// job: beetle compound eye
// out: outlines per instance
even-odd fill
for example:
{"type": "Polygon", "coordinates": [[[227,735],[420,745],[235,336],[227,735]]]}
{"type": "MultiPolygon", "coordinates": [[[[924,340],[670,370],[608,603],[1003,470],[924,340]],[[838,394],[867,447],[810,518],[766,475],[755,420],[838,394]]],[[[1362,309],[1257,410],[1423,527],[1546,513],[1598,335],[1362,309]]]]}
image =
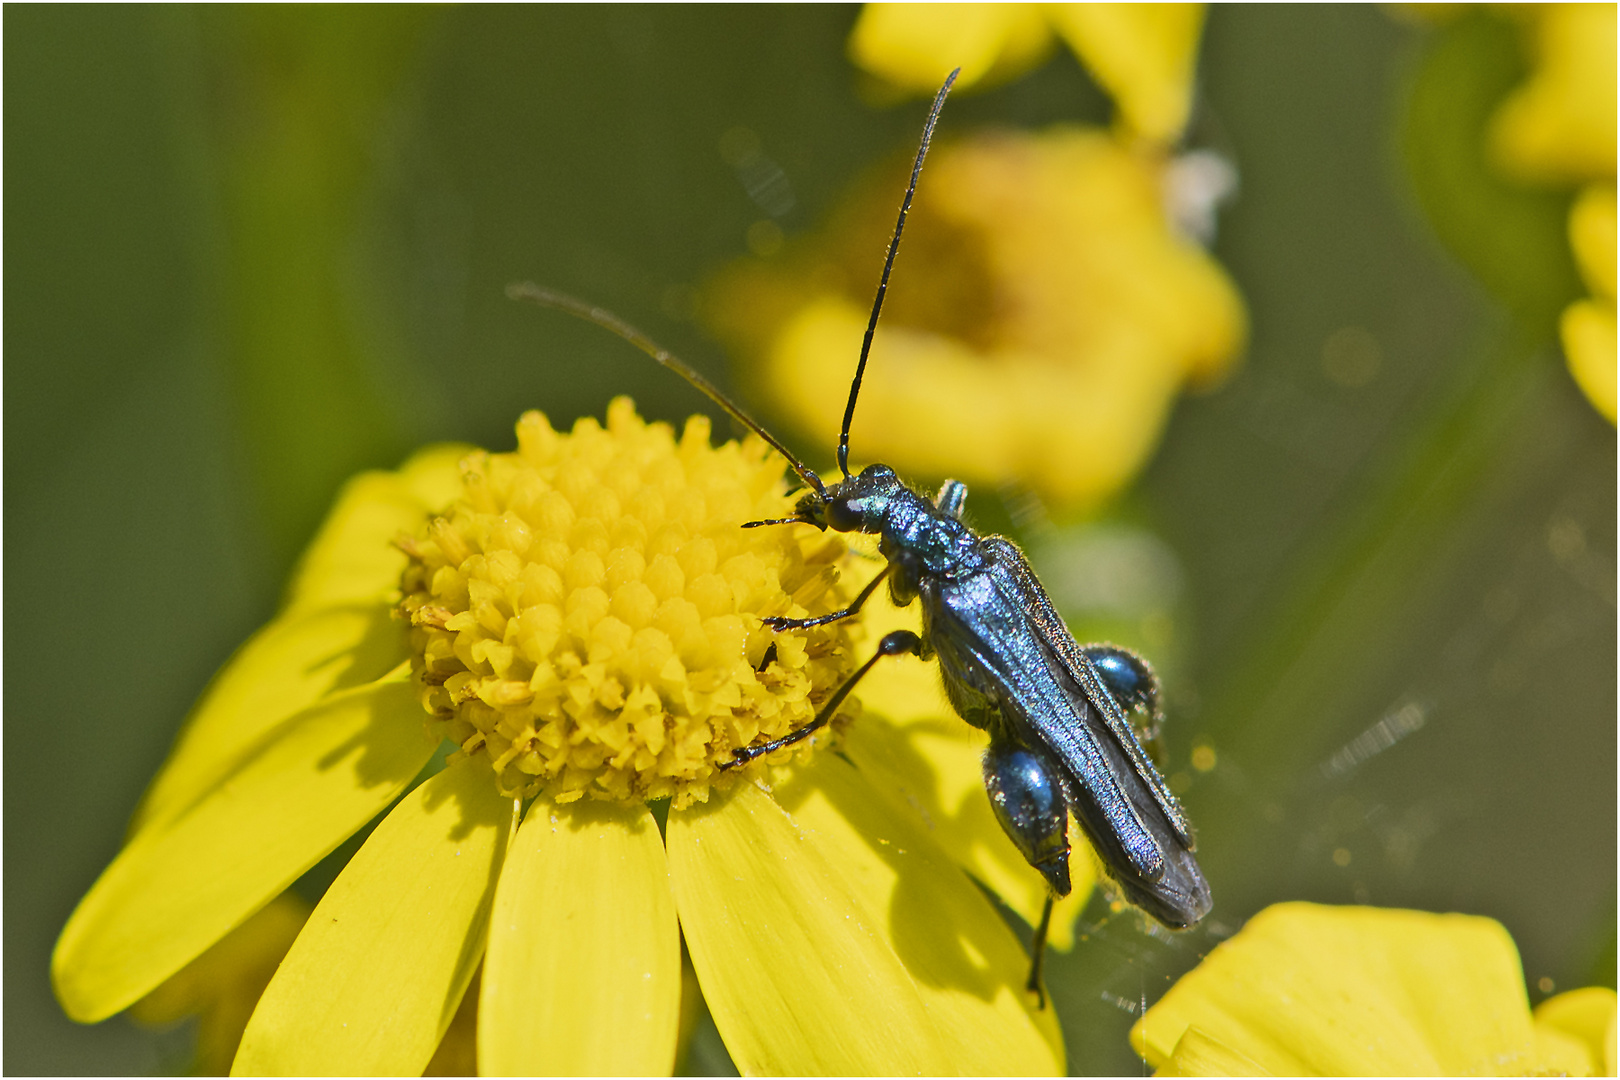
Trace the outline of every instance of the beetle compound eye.
{"type": "Polygon", "coordinates": [[[1067,895],[1071,888],[1068,864],[1069,847],[1066,836],[1068,809],[1056,770],[1040,754],[1002,734],[993,740],[983,760],[986,789],[998,821],[1028,862],[1042,873],[1056,895],[1067,895]]]}
{"type": "Polygon", "coordinates": [[[843,532],[859,531],[862,524],[862,516],[853,500],[831,499],[826,504],[825,512],[828,526],[836,531],[843,532]]]}

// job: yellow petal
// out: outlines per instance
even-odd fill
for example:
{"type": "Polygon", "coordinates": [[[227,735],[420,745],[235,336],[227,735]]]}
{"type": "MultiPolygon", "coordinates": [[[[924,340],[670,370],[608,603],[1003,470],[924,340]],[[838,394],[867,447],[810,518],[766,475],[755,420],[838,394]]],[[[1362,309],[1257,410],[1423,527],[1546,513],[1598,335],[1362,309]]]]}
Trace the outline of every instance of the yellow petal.
{"type": "MultiPolygon", "coordinates": [[[[917,470],[989,484],[1016,475],[1068,505],[1095,502],[1129,481],[1155,446],[1181,375],[1156,348],[1130,356],[1109,355],[1093,368],[1065,367],[1032,353],[1007,351],[988,358],[953,338],[896,327],[878,329],[883,365],[869,369],[861,403],[868,421],[863,451],[876,460],[902,461],[917,470]]],[[[803,307],[783,328],[768,354],[769,374],[784,399],[824,384],[824,360],[859,343],[866,319],[856,304],[821,296],[803,307]]],[[[822,412],[824,405],[805,401],[802,413],[822,412]]]]}
{"type": "Polygon", "coordinates": [[[1526,181],[1554,184],[1614,177],[1616,166],[1616,5],[1612,3],[1552,4],[1529,10],[1534,69],[1529,79],[1505,100],[1492,120],[1489,135],[1495,158],[1506,171],[1526,181]]]}
{"type": "Polygon", "coordinates": [[[395,595],[407,557],[392,544],[399,535],[416,532],[427,516],[440,510],[452,499],[459,474],[457,463],[469,450],[460,446],[438,446],[421,450],[397,472],[368,471],[349,479],[314,540],[304,554],[290,584],[285,605],[287,612],[367,601],[387,601],[395,595]]]}
{"type": "Polygon", "coordinates": [[[98,1021],[130,1005],[225,935],[388,805],[429,759],[435,744],[426,736],[407,668],[403,665],[383,680],[329,697],[276,730],[231,773],[164,826],[142,830],[118,856],[79,904],[57,943],[52,962],[53,984],[66,1013],[80,1022],[98,1021]]]}
{"type": "Polygon", "coordinates": [[[194,1075],[222,1075],[228,1071],[242,1034],[258,1000],[310,914],[311,906],[289,889],[132,1007],[128,1015],[145,1026],[167,1027],[196,1014],[196,1048],[191,1064],[194,1075]]]}
{"type": "Polygon", "coordinates": [[[1601,1067],[1601,1075],[1615,1075],[1615,1037],[1617,1014],[1617,996],[1614,990],[1604,987],[1588,987],[1557,995],[1537,1005],[1533,1015],[1538,1028],[1550,1027],[1582,1041],[1590,1055],[1594,1069],[1601,1067]]]}
{"type": "Polygon", "coordinates": [[[1533,1063],[1533,1037],[1518,956],[1510,936],[1494,919],[1369,908],[1338,908],[1290,902],[1265,909],[1181,980],[1132,1028],[1132,1044],[1155,1068],[1168,1061],[1186,1029],[1194,1025],[1232,1051],[1277,1075],[1440,1075],[1524,1073],[1533,1063]]]}
{"type": "Polygon", "coordinates": [[[330,693],[376,680],[406,658],[406,633],[385,605],[377,604],[323,609],[276,619],[249,640],[216,676],[187,721],[164,766],[149,789],[131,824],[131,834],[149,825],[168,821],[214,784],[273,727],[330,693]]]}
{"type": "MultiPolygon", "coordinates": [[[[152,992],[131,1007],[129,1016],[141,1024],[153,1027],[170,1026],[215,1004],[223,995],[240,991],[236,983],[250,982],[253,971],[264,968],[264,975],[251,1000],[255,1001],[308,918],[310,906],[293,891],[284,892],[152,992]]],[[[251,1006],[239,1017],[243,1026],[251,1010],[251,1006]]]]}
{"type": "Polygon", "coordinates": [[[1063,1072],[1063,1046],[1055,1015],[1025,989],[1030,963],[1024,949],[982,893],[922,830],[895,816],[863,775],[835,756],[825,755],[813,770],[799,769],[775,788],[775,800],[798,822],[842,854],[846,869],[872,910],[888,910],[896,950],[915,982],[956,1070],[970,1076],[991,1073],[1018,1075],[1063,1072]]]}
{"type": "Polygon", "coordinates": [[[398,474],[402,483],[431,513],[437,513],[446,507],[462,492],[460,461],[477,448],[466,444],[440,444],[422,448],[415,453],[400,467],[398,474]]]}
{"type": "MultiPolygon", "coordinates": [[[[959,730],[975,731],[956,717],[891,726],[865,717],[847,733],[843,750],[888,804],[887,811],[925,831],[958,865],[989,888],[1032,926],[1039,920],[1047,892],[1044,880],[1022,857],[996,821],[985,792],[981,763],[985,740],[959,730]]],[[[1055,907],[1049,940],[1054,947],[1065,950],[1073,946],[1075,921],[1095,885],[1095,864],[1078,829],[1071,824],[1071,839],[1076,849],[1070,861],[1072,892],[1055,907]]]]}
{"type": "Polygon", "coordinates": [[[1598,1075],[1595,1059],[1587,1045],[1581,1040],[1552,1026],[1533,1022],[1534,1061],[1530,1069],[1531,1074],[1543,1076],[1591,1076],[1598,1075]]]}
{"type": "Polygon", "coordinates": [[[478,1059],[483,1075],[667,1075],[674,1066],[681,994],[679,933],[662,840],[648,808],[579,800],[562,808],[543,797],[533,802],[508,856],[496,895],[480,1005],[478,1059]]]}
{"type": "Polygon", "coordinates": [[[735,1063],[744,1074],[848,1075],[916,1073],[944,1075],[952,1070],[913,983],[893,951],[888,911],[872,911],[846,872],[841,853],[798,824],[758,786],[745,783],[727,795],[670,814],[666,832],[671,881],[688,949],[711,1013],[735,1063]]]}
{"type": "Polygon", "coordinates": [[[1157,143],[1173,143],[1186,123],[1191,103],[1196,54],[1204,18],[1204,4],[1075,3],[1049,5],[1048,15],[1100,85],[1114,98],[1126,127],[1135,133],[1157,143]]]}
{"type": "Polygon", "coordinates": [[[1560,322],[1560,335],[1570,373],[1586,398],[1612,425],[1616,422],[1617,392],[1617,325],[1615,304],[1582,299],[1570,305],[1563,312],[1560,322]]]}
{"type": "Polygon", "coordinates": [[[255,1009],[232,1069],[236,1075],[419,1075],[432,1056],[482,958],[496,881],[515,820],[515,801],[498,795],[488,763],[465,757],[418,786],[389,813],[323,897],[255,1009]]]}
{"type": "Polygon", "coordinates": [[[721,802],[672,813],[667,830],[671,873],[689,951],[715,1021],[737,1065],[746,1073],[858,1074],[1046,1073],[1061,1070],[1061,1058],[1045,1039],[1055,1036],[1049,1011],[1036,1021],[1022,988],[1025,959],[1016,941],[976,889],[926,839],[898,826],[881,843],[861,837],[816,785],[833,782],[849,801],[867,801],[856,816],[880,819],[887,816],[848,765],[825,754],[797,793],[792,813],[755,785],[741,786],[721,802]]]}
{"type": "MultiPolygon", "coordinates": [[[[937,665],[902,656],[889,662],[859,687],[866,714],[846,732],[844,750],[870,785],[888,801],[890,811],[925,831],[956,863],[988,887],[1032,926],[1038,921],[1048,891],[1041,875],[1028,865],[998,824],[985,791],[981,761],[988,737],[956,716],[944,695],[937,665]]],[[[1071,860],[1071,894],[1054,910],[1050,944],[1066,950],[1072,946],[1074,922],[1095,884],[1095,865],[1077,828],[1070,826],[1077,853],[1071,860]]],[[[867,642],[875,642],[891,629],[918,629],[918,610],[898,609],[884,597],[871,600],[862,615],[867,642]]]]}
{"type": "Polygon", "coordinates": [[[423,1071],[422,1076],[466,1077],[478,1075],[478,1067],[476,1030],[481,993],[481,978],[476,972],[472,983],[466,992],[435,1052],[423,1071]]]}
{"type": "Polygon", "coordinates": [[[1617,249],[1617,207],[1615,186],[1612,182],[1607,184],[1592,184],[1583,190],[1571,209],[1569,228],[1571,244],[1579,269],[1589,289],[1595,296],[1613,301],[1616,295],[1617,249]]]}
{"type": "Polygon", "coordinates": [[[962,68],[956,86],[963,89],[991,76],[996,81],[1012,77],[1043,59],[1051,37],[1038,5],[1022,3],[972,3],[950,4],[924,3],[867,3],[850,36],[848,48],[853,63],[909,91],[933,95],[953,68],[962,68]]]}
{"type": "MultiPolygon", "coordinates": [[[[1248,332],[1241,298],[1216,262],[1172,229],[1164,209],[1162,163],[1092,129],[1056,128],[1040,135],[986,135],[941,148],[930,164],[930,204],[936,217],[971,236],[975,275],[938,275],[941,290],[983,286],[986,276],[997,294],[1018,298],[974,340],[954,328],[892,321],[879,326],[862,392],[860,453],[903,467],[978,483],[1016,478],[1070,508],[1101,500],[1130,480],[1152,454],[1179,388],[1190,382],[1209,383],[1232,364],[1248,332]]],[[[759,366],[779,404],[807,430],[837,430],[842,406],[822,391],[831,371],[859,349],[870,301],[820,291],[805,281],[806,299],[769,332],[759,366]]]]}
{"type": "Polygon", "coordinates": [[[1260,1076],[1269,1074],[1256,1063],[1193,1026],[1188,1028],[1177,1043],[1170,1061],[1156,1071],[1155,1076],[1260,1076]]]}

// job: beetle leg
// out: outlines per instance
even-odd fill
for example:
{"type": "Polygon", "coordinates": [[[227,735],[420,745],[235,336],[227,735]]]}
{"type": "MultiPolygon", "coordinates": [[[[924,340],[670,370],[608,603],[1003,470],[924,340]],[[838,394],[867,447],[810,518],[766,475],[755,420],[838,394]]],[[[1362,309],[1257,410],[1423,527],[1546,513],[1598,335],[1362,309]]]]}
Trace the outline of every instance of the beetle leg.
{"type": "Polygon", "coordinates": [[[859,612],[866,602],[888,575],[892,567],[886,565],[883,570],[866,585],[851,604],[844,609],[817,617],[800,619],[777,616],[766,617],[761,620],[764,625],[774,630],[797,629],[804,629],[822,625],[849,617],[859,612]]]}
{"type": "Polygon", "coordinates": [[[881,658],[919,650],[920,640],[915,633],[905,630],[897,630],[889,633],[880,641],[877,653],[848,678],[835,692],[810,723],[782,737],[760,745],[741,748],[737,750],[733,759],[718,766],[723,771],[745,765],[776,750],[798,743],[826,725],[853,689],[881,658]]]}
{"type": "Polygon", "coordinates": [[[1054,896],[1049,892],[1046,897],[1040,921],[1034,932],[1031,944],[1032,957],[1030,974],[1026,986],[1027,990],[1037,995],[1038,1008],[1044,1009],[1046,1004],[1044,990],[1042,983],[1044,952],[1054,906],[1054,896]]]}
{"type": "Polygon", "coordinates": [[[1157,767],[1164,768],[1164,752],[1162,742],[1163,716],[1158,678],[1149,664],[1134,652],[1117,646],[1103,644],[1082,646],[1081,651],[1096,669],[1106,687],[1129,719],[1143,748],[1157,767]]]}
{"type": "Polygon", "coordinates": [[[946,479],[937,493],[934,500],[936,507],[952,518],[959,520],[968,492],[966,485],[958,481],[946,479]]]}

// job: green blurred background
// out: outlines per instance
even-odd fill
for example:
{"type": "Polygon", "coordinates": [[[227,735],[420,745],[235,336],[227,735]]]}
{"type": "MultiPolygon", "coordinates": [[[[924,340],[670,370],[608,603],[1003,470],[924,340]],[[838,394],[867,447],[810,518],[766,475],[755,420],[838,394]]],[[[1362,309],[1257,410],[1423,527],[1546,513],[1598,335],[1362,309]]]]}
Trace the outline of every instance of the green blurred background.
{"type": "MultiPolygon", "coordinates": [[[[648,416],[676,420],[704,405],[699,396],[602,331],[505,300],[508,281],[536,279],[608,305],[723,382],[728,363],[691,318],[693,289],[745,247],[761,211],[720,150],[723,133],[747,127],[787,177],[794,201],[777,219],[789,236],[814,225],[864,167],[914,144],[923,109],[866,105],[843,49],[854,8],[110,8],[6,7],[5,28],[5,636],[5,1071],[12,1073],[146,1073],[183,1063],[186,1032],[151,1033],[120,1018],[86,1029],[63,1018],[47,984],[50,947],[72,907],[116,851],[126,819],[206,678],[273,609],[287,570],[344,476],[447,437],[505,449],[519,411],[537,406],[562,426],[628,392],[648,416]]],[[[1049,966],[1075,1072],[1135,1071],[1124,1035],[1139,1005],[1267,902],[1295,898],[1483,913],[1504,921],[1521,946],[1532,997],[1614,977],[1616,850],[1615,436],[1568,381],[1551,332],[1558,309],[1578,291],[1562,236],[1567,197],[1506,190],[1478,162],[1478,125],[1524,65],[1511,30],[1486,15],[1421,30],[1371,8],[1217,7],[1209,16],[1193,142],[1229,157],[1242,177],[1214,250],[1246,295],[1254,328],[1247,363],[1217,392],[1180,402],[1154,463],[1099,524],[1024,537],[1076,626],[1149,647],[1169,677],[1169,748],[1218,904],[1208,924],[1171,940],[1093,903],[1084,943],[1049,966]],[[1083,583],[1120,550],[1155,568],[1152,611],[1090,600],[1083,583]],[[1213,770],[1189,768],[1194,745],[1215,751],[1213,770]]],[[[1066,52],[1022,81],[950,102],[944,129],[1106,118],[1106,102],[1066,52]]],[[[972,507],[987,525],[1020,521],[1018,492],[975,491],[972,507]]],[[[725,1065],[712,1041],[690,1063],[725,1065]]]]}

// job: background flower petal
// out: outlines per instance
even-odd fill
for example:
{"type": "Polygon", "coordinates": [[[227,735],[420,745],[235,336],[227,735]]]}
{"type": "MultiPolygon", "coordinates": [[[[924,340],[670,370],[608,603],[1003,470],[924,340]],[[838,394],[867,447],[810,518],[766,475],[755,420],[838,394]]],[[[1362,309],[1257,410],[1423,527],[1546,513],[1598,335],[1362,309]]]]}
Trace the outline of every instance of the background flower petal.
{"type": "Polygon", "coordinates": [[[1585,396],[1612,425],[1616,418],[1617,349],[1616,340],[1616,190],[1613,182],[1588,185],[1580,194],[1570,212],[1569,227],[1570,240],[1581,275],[1593,297],[1575,302],[1566,308],[1560,320],[1560,334],[1570,372],[1585,396]]]}
{"type": "Polygon", "coordinates": [[[1132,1028],[1131,1042],[1154,1068],[1168,1061],[1182,1035],[1191,1025],[1272,1073],[1282,1075],[1500,1074],[1527,1071],[1533,1062],[1532,1034],[1517,950],[1503,926],[1488,918],[1409,911],[1286,903],[1265,909],[1181,980],[1132,1028]]]}
{"type": "Polygon", "coordinates": [[[81,902],[61,934],[52,958],[52,980],[64,1010],[81,1023],[103,1019],[139,999],[248,917],[389,804],[430,758],[435,744],[425,736],[408,669],[403,666],[383,680],[332,696],[286,723],[230,774],[163,826],[143,830],[116,858],[81,902]]]}
{"type": "Polygon", "coordinates": [[[1534,1009],[1533,1018],[1538,1028],[1551,1027],[1578,1039],[1586,1045],[1594,1067],[1600,1070],[1601,1075],[1614,1075],[1616,1071],[1615,1040],[1617,1013],[1617,996],[1614,990],[1606,987],[1594,986],[1563,993],[1545,1000],[1534,1009]]]}
{"type": "Polygon", "coordinates": [[[458,445],[429,446],[415,455],[397,472],[369,471],[347,481],[316,537],[304,553],[289,585],[284,609],[290,612],[323,606],[389,599],[396,592],[407,557],[392,544],[401,533],[415,533],[426,517],[448,504],[460,479],[457,464],[470,448],[458,445]]]}
{"type": "Polygon", "coordinates": [[[1186,123],[1190,107],[1197,48],[1204,19],[1204,4],[1073,3],[1048,5],[1048,15],[1100,85],[1112,96],[1128,129],[1154,142],[1173,143],[1186,123]]]}
{"type": "Polygon", "coordinates": [[[1208,1035],[1195,1025],[1186,1029],[1176,1046],[1170,1061],[1156,1071],[1155,1076],[1260,1076],[1269,1074],[1255,1062],[1208,1035]]]}
{"type": "Polygon", "coordinates": [[[1617,365],[1618,351],[1616,309],[1613,304],[1603,305],[1589,299],[1569,304],[1563,313],[1560,322],[1560,336],[1570,374],[1584,395],[1597,411],[1613,424],[1617,419],[1617,365]]]}
{"type": "Polygon", "coordinates": [[[190,1063],[193,1075],[223,1075],[228,1072],[243,1031],[262,993],[307,920],[312,906],[294,891],[288,889],[132,1007],[127,1015],[144,1026],[168,1029],[190,1016],[196,1016],[196,1049],[190,1063]]]}
{"type": "Polygon", "coordinates": [[[462,490],[460,461],[476,448],[468,444],[446,443],[423,447],[403,463],[398,471],[400,482],[432,513],[437,513],[451,503],[462,490]]]}
{"type": "Polygon", "coordinates": [[[1613,301],[1616,295],[1617,275],[1617,200],[1615,183],[1590,184],[1580,193],[1571,209],[1569,221],[1570,240],[1579,270],[1589,290],[1595,295],[1613,301]]]}
{"type": "Polygon", "coordinates": [[[826,754],[785,789],[792,793],[792,811],[754,785],[740,787],[722,805],[672,813],[668,829],[671,872],[689,950],[715,1021],[736,1063],[744,1072],[871,1073],[1048,1073],[1062,1069],[1054,1018],[1046,1012],[1037,1020],[1022,988],[1027,961],[1012,935],[977,889],[925,837],[892,820],[882,802],[847,763],[826,754]],[[846,819],[852,814],[877,832],[864,834],[846,819]]]}
{"type": "Polygon", "coordinates": [[[171,819],[216,782],[273,727],[330,693],[371,682],[398,665],[406,656],[405,630],[384,604],[319,609],[276,619],[248,640],[216,676],[186,722],[164,766],[148,790],[131,823],[130,833],[171,819]]]}
{"type": "Polygon", "coordinates": [[[1504,101],[1492,119],[1489,135],[1496,160],[1508,172],[1526,181],[1555,184],[1614,175],[1616,162],[1616,4],[1574,4],[1534,6],[1525,12],[1534,67],[1531,77],[1504,101]]]}
{"type": "Polygon", "coordinates": [[[953,68],[962,68],[956,86],[961,90],[989,77],[995,81],[1013,77],[1039,62],[1046,55],[1052,37],[1038,5],[1025,3],[972,3],[950,4],[866,3],[849,39],[848,50],[853,63],[911,92],[933,95],[953,68]]]}
{"type": "Polygon", "coordinates": [[[542,796],[532,804],[507,856],[496,893],[481,991],[478,1060],[483,1075],[664,1075],[674,1067],[681,996],[681,965],[678,927],[661,835],[648,808],[582,800],[561,808],[542,796]]]}
{"type": "Polygon", "coordinates": [[[1580,1039],[1550,1025],[1535,1023],[1532,1028],[1534,1055],[1529,1074],[1540,1076],[1599,1076],[1595,1059],[1589,1047],[1580,1039]]]}
{"type": "Polygon", "coordinates": [[[388,814],[326,893],[264,993],[244,1034],[232,1073],[251,1075],[420,1075],[454,1015],[483,954],[490,909],[501,862],[515,822],[513,800],[498,796],[486,762],[464,758],[422,783],[388,814]]]}
{"type": "MultiPolygon", "coordinates": [[[[1068,511],[1095,504],[1128,482],[1150,458],[1181,387],[1212,384],[1231,367],[1247,339],[1247,314],[1233,283],[1208,253],[1184,236],[1166,214],[1163,155],[1139,152],[1097,129],[1058,125],[1042,133],[984,133],[939,145],[930,160],[927,187],[932,212],[907,236],[912,258],[937,250],[935,259],[913,263],[872,343],[873,365],[865,372],[856,456],[932,476],[953,476],[973,484],[1002,484],[1013,478],[1068,511]],[[983,317],[963,320],[959,308],[911,298],[926,296],[989,296],[983,317]]],[[[801,261],[745,261],[716,279],[709,319],[743,358],[738,369],[761,381],[784,415],[806,431],[838,430],[843,402],[825,387],[859,350],[870,310],[870,298],[841,293],[828,285],[834,271],[853,257],[856,216],[877,197],[863,190],[850,200],[845,216],[808,240],[801,261]]],[[[880,200],[887,218],[893,190],[885,186],[880,200]]]]}

